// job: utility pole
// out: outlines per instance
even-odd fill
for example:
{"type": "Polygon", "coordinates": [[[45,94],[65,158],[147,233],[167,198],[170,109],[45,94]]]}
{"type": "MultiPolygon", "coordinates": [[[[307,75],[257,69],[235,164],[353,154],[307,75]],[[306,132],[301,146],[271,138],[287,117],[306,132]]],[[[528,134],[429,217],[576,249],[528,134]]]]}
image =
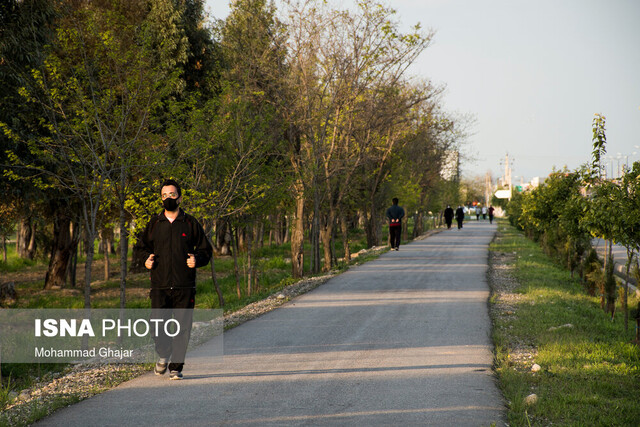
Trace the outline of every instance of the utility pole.
{"type": "Polygon", "coordinates": [[[487,206],[490,204],[491,192],[492,194],[491,181],[490,172],[486,172],[485,179],[485,206],[487,206]]]}
{"type": "Polygon", "coordinates": [[[509,157],[508,153],[506,153],[505,160],[505,182],[508,187],[509,192],[509,196],[508,200],[511,201],[512,191],[512,183],[511,168],[509,162],[509,157]]]}

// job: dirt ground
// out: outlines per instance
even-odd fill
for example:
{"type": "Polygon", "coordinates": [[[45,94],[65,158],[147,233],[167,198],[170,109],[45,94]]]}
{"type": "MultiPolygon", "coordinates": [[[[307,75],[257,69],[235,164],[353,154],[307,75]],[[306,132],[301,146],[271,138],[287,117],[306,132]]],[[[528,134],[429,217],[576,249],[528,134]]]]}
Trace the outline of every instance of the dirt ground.
{"type": "MultiPolygon", "coordinates": [[[[67,279],[67,285],[62,288],[56,288],[48,290],[43,289],[47,266],[41,265],[27,267],[20,271],[2,273],[1,283],[13,282],[19,298],[28,289],[29,297],[36,297],[56,292],[60,297],[82,295],[84,291],[85,263],[78,263],[76,287],[70,287],[67,279]]],[[[120,288],[113,286],[113,281],[120,281],[120,263],[115,260],[110,260],[109,276],[110,286],[105,280],[105,261],[101,259],[92,262],[92,297],[105,298],[117,298],[120,294],[120,288]]],[[[144,273],[127,273],[127,298],[144,297],[148,296],[148,274],[144,273]]]]}

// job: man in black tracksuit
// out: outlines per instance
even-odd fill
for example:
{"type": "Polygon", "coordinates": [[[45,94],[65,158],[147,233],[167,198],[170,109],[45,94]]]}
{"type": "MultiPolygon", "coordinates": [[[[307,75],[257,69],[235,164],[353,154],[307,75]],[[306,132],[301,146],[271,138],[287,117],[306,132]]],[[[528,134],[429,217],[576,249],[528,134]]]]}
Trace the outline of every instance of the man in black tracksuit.
{"type": "Polygon", "coordinates": [[[458,229],[462,229],[463,227],[463,223],[465,216],[464,210],[462,206],[459,206],[456,211],[455,215],[458,225],[458,229]]]}
{"type": "Polygon", "coordinates": [[[401,227],[402,219],[405,214],[404,209],[398,205],[398,198],[392,198],[392,206],[387,209],[386,214],[389,221],[390,245],[392,250],[399,250],[399,246],[401,239],[401,227]]]}
{"type": "Polygon", "coordinates": [[[447,205],[446,209],[444,211],[444,218],[448,229],[451,229],[453,219],[454,215],[454,212],[450,205],[447,205]]]}
{"type": "Polygon", "coordinates": [[[173,180],[168,180],[163,183],[161,190],[164,211],[150,220],[135,248],[146,257],[145,267],[150,270],[151,282],[150,294],[152,307],[151,319],[172,317],[180,323],[180,333],[174,337],[164,335],[164,328],[159,328],[161,333],[154,337],[156,349],[160,359],[156,364],[155,371],[156,375],[164,375],[168,366],[171,380],[182,379],[182,371],[191,329],[196,289],[196,268],[207,265],[212,255],[212,247],[202,227],[196,219],[178,207],[182,200],[180,186],[173,180]]]}

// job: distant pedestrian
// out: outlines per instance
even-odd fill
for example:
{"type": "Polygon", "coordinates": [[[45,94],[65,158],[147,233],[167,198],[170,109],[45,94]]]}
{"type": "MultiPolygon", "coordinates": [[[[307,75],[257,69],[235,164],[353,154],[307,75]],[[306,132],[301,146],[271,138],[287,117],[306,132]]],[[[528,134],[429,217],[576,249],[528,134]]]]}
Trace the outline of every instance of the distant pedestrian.
{"type": "Polygon", "coordinates": [[[446,209],[444,211],[444,216],[445,222],[447,226],[447,229],[451,229],[452,223],[454,216],[454,212],[450,205],[447,205],[446,209]]]}
{"type": "Polygon", "coordinates": [[[389,221],[389,227],[390,241],[391,249],[398,251],[401,238],[401,227],[402,219],[405,214],[404,209],[398,205],[398,198],[392,198],[392,206],[387,209],[386,214],[389,221]]]}
{"type": "Polygon", "coordinates": [[[465,215],[464,210],[462,206],[459,206],[456,211],[455,215],[458,225],[458,229],[462,229],[463,227],[463,223],[465,215]]]}
{"type": "Polygon", "coordinates": [[[486,220],[487,214],[488,210],[487,212],[487,207],[485,206],[482,207],[482,212],[483,220],[486,220]]]}
{"type": "Polygon", "coordinates": [[[478,222],[480,217],[481,212],[481,208],[478,204],[475,209],[475,212],[477,219],[478,222]]]}
{"type": "Polygon", "coordinates": [[[491,225],[494,217],[494,212],[495,210],[493,206],[490,206],[488,210],[488,212],[491,225]]]}

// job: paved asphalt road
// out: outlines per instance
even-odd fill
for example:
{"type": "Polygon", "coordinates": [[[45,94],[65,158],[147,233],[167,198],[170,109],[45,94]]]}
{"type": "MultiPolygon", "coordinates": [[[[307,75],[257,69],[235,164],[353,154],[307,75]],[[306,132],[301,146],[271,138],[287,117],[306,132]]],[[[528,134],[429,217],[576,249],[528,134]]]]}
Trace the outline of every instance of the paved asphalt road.
{"type": "Polygon", "coordinates": [[[492,356],[486,275],[489,244],[496,227],[485,222],[469,221],[462,230],[445,230],[424,240],[413,242],[334,278],[320,287],[257,319],[224,333],[224,360],[211,358],[211,345],[204,345],[188,355],[184,381],[174,381],[148,374],[123,384],[117,388],[59,411],[38,424],[56,426],[121,425],[140,426],[186,425],[359,425],[411,425],[474,426],[503,425],[503,401],[491,371],[492,356]]]}

